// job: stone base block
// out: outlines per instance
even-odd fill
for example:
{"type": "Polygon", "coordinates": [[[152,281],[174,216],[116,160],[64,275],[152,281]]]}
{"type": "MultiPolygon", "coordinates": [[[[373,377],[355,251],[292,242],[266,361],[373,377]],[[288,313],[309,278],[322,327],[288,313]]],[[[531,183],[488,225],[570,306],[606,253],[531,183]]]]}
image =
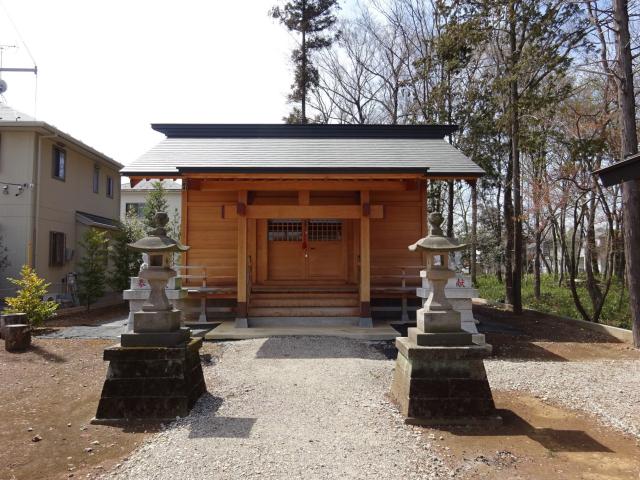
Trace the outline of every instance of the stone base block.
{"type": "Polygon", "coordinates": [[[417,328],[408,328],[408,339],[419,346],[456,346],[473,345],[473,338],[472,334],[464,331],[457,332],[437,333],[428,333],[422,332],[417,328]]]}
{"type": "Polygon", "coordinates": [[[179,310],[174,309],[167,311],[154,311],[150,312],[140,311],[134,313],[133,318],[133,331],[137,333],[144,333],[167,332],[176,330],[180,328],[180,320],[181,314],[179,310]]]}
{"type": "Polygon", "coordinates": [[[121,347],[174,347],[189,341],[191,332],[189,328],[185,327],[182,327],[171,332],[152,332],[140,333],[136,332],[130,333],[125,333],[121,334],[121,347]]]}
{"type": "Polygon", "coordinates": [[[110,424],[117,423],[171,421],[178,417],[186,416],[197,400],[206,390],[199,354],[203,339],[193,339],[179,347],[124,347],[119,345],[105,349],[103,359],[110,362],[95,418],[91,422],[97,424],[110,424]]]}
{"type": "Polygon", "coordinates": [[[460,313],[454,310],[444,311],[429,311],[424,308],[417,310],[416,314],[417,326],[420,331],[431,333],[439,333],[456,332],[461,330],[461,318],[460,313]]]}
{"type": "Polygon", "coordinates": [[[407,423],[427,425],[463,425],[498,421],[499,417],[496,410],[482,360],[491,352],[491,345],[441,346],[419,346],[405,337],[401,337],[396,340],[398,354],[391,391],[391,396],[399,407],[400,411],[407,419],[407,423]]]}

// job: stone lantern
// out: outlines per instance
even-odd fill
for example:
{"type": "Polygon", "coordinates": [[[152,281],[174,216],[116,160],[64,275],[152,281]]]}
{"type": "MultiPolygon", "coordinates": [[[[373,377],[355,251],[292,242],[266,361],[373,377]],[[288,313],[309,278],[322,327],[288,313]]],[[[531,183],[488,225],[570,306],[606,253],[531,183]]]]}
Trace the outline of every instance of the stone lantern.
{"type": "Polygon", "coordinates": [[[499,420],[489,386],[483,361],[492,352],[492,347],[486,343],[476,344],[471,333],[462,329],[460,312],[454,310],[445,293],[445,287],[449,279],[456,275],[449,267],[449,255],[453,252],[467,247],[444,235],[440,226],[444,219],[439,212],[429,214],[430,234],[408,247],[413,251],[424,251],[427,255],[427,271],[420,274],[430,282],[430,293],[422,309],[417,311],[417,327],[408,329],[408,336],[395,339],[398,352],[391,393],[407,423],[426,425],[466,425],[499,420]]]}
{"type": "Polygon", "coordinates": [[[206,390],[199,354],[202,343],[202,338],[191,338],[190,328],[180,327],[180,311],[172,307],[164,291],[168,281],[177,274],[169,267],[171,255],[176,252],[184,252],[189,248],[168,237],[165,228],[169,217],[164,213],[157,213],[155,219],[156,227],[148,236],[128,246],[132,249],[149,254],[149,266],[139,274],[150,284],[150,293],[141,310],[133,313],[133,332],[122,333],[120,344],[105,349],[103,359],[110,362],[95,418],[91,423],[104,424],[174,420],[178,416],[186,416],[197,400],[206,390]]]}
{"type": "Polygon", "coordinates": [[[183,245],[167,236],[165,227],[168,222],[168,214],[161,212],[155,216],[156,228],[150,232],[148,236],[127,246],[132,250],[147,254],[149,259],[147,268],[140,272],[139,277],[145,280],[150,286],[150,292],[147,300],[143,303],[141,311],[133,313],[133,333],[126,333],[121,336],[121,346],[171,346],[186,341],[190,335],[190,330],[186,328],[181,328],[180,311],[173,308],[167,297],[165,290],[169,279],[176,276],[176,272],[169,267],[171,257],[174,253],[187,251],[189,247],[183,245]]]}

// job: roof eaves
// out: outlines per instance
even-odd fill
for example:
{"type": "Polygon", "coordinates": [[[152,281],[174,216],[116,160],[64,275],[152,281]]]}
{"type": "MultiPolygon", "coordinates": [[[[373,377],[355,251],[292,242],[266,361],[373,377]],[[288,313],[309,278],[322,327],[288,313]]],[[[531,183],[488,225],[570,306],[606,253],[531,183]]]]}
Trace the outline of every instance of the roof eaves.
{"type": "Polygon", "coordinates": [[[372,124],[362,125],[328,124],[187,124],[151,124],[153,129],[164,134],[169,138],[314,138],[318,139],[355,138],[365,139],[378,138],[429,138],[433,139],[442,138],[454,132],[459,128],[455,125],[376,125],[372,124]]]}
{"type": "Polygon", "coordinates": [[[51,134],[59,137],[94,157],[108,164],[118,170],[124,167],[123,165],[106,155],[102,153],[69,134],[48,123],[41,121],[0,121],[0,128],[7,129],[5,128],[20,130],[35,130],[39,133],[44,134],[51,134]]]}

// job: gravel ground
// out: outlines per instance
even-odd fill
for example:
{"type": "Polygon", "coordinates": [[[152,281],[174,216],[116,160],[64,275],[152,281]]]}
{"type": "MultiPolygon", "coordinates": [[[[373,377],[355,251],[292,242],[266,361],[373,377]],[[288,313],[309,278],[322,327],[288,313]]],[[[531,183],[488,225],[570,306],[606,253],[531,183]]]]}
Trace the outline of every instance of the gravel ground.
{"type": "Polygon", "coordinates": [[[519,362],[499,360],[489,360],[485,364],[492,389],[526,391],[546,401],[556,402],[566,407],[595,415],[603,423],[624,432],[640,438],[640,360],[610,360],[567,362],[539,362],[533,361],[519,362]]]}
{"type": "MultiPolygon", "coordinates": [[[[394,363],[369,344],[337,338],[287,337],[225,343],[220,363],[204,368],[210,394],[202,398],[188,418],[181,419],[153,438],[107,476],[125,479],[183,479],[215,477],[222,479],[258,478],[327,479],[421,479],[458,477],[463,472],[474,469],[474,462],[466,457],[458,460],[454,470],[445,463],[448,447],[440,446],[432,433],[421,438],[420,429],[406,426],[386,397],[390,384],[394,363]]],[[[520,391],[530,393],[543,400],[595,415],[603,423],[640,438],[640,361],[629,359],[561,362],[490,360],[485,362],[491,386],[495,390],[520,391]]]]}
{"type": "Polygon", "coordinates": [[[204,368],[210,395],[202,399],[189,417],[180,420],[137,451],[111,474],[117,478],[135,479],[240,478],[343,479],[413,479],[446,478],[454,475],[444,464],[435,448],[427,441],[417,442],[418,430],[404,425],[402,419],[385,397],[389,387],[394,363],[366,344],[337,338],[292,337],[241,341],[228,344],[218,365],[204,368]]]}

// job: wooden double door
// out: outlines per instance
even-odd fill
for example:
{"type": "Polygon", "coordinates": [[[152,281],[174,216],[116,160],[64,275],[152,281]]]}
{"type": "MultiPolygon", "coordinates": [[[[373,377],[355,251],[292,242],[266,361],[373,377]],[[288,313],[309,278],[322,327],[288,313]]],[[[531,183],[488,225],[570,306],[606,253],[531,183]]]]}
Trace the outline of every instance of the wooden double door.
{"type": "Polygon", "coordinates": [[[346,220],[319,219],[279,219],[267,221],[265,226],[267,231],[263,237],[266,242],[267,262],[267,281],[274,281],[313,282],[322,281],[347,282],[347,229],[348,225],[346,220]]]}

